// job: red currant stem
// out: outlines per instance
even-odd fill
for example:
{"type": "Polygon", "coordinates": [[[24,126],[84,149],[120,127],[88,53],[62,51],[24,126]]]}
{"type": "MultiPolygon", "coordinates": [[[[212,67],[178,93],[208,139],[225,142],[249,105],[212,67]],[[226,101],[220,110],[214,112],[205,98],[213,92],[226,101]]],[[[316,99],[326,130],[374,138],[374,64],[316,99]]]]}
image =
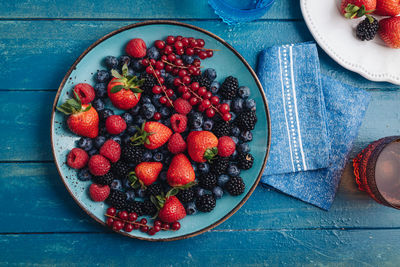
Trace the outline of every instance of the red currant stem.
{"type": "Polygon", "coordinates": [[[218,49],[209,49],[201,47],[192,47],[195,49],[199,49],[205,51],[221,51],[218,49]]]}
{"type": "MultiPolygon", "coordinates": [[[[135,222],[124,220],[121,219],[121,218],[114,216],[110,216],[112,215],[105,214],[106,217],[114,218],[113,219],[122,221],[129,224],[133,224],[141,226],[148,226],[149,228],[149,225],[140,223],[135,221],[135,222]]],[[[160,227],[160,229],[164,230],[168,230],[175,231],[175,230],[169,228],[169,229],[164,228],[160,227]]]]}
{"type": "MultiPolygon", "coordinates": [[[[201,101],[205,100],[203,98],[193,91],[190,87],[191,86],[187,86],[183,83],[181,81],[181,84],[187,87],[190,92],[196,97],[200,99],[201,101]]],[[[223,116],[223,115],[212,103],[210,107],[214,109],[222,118],[223,116]]]]}
{"type": "MultiPolygon", "coordinates": [[[[164,63],[170,65],[174,67],[186,69],[190,68],[187,66],[178,66],[170,62],[163,60],[161,61],[164,63]]],[[[203,66],[198,66],[200,67],[196,67],[199,68],[203,68],[203,66]]]]}
{"type": "MultiPolygon", "coordinates": [[[[154,78],[155,76],[165,96],[171,105],[173,107],[174,107],[173,104],[172,100],[169,98],[166,92],[163,87],[163,86],[160,81],[157,75],[154,75],[154,78]]],[[[155,73],[155,71],[153,67],[149,61],[149,65],[152,69],[153,73],[155,73]]]]}

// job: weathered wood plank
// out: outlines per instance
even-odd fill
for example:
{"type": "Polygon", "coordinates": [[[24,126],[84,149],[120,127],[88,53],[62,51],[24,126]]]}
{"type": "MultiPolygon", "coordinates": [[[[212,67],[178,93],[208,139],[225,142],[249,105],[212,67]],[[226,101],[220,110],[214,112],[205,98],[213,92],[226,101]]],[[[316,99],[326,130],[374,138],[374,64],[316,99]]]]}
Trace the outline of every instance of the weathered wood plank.
{"type": "MultiPolygon", "coordinates": [[[[139,0],[118,4],[111,0],[103,0],[94,2],[85,0],[58,1],[56,5],[50,5],[48,1],[44,0],[27,0],[11,1],[1,0],[0,5],[2,8],[0,11],[0,18],[4,19],[9,18],[23,19],[42,18],[73,19],[153,19],[217,19],[213,9],[208,5],[207,0],[195,1],[186,0],[182,1],[139,0]]],[[[275,2],[269,11],[263,17],[263,19],[297,19],[301,18],[299,3],[291,0],[280,0],[275,2]]],[[[244,0],[230,0],[229,2],[237,3],[244,0]]]]}
{"type": "MultiPolygon", "coordinates": [[[[363,192],[357,190],[350,166],[346,170],[338,194],[330,211],[327,212],[277,192],[259,186],[251,197],[239,211],[216,229],[220,231],[231,230],[236,231],[245,229],[253,231],[269,230],[312,229],[371,228],[400,228],[400,214],[397,210],[385,207],[376,203],[363,192]]],[[[93,220],[74,203],[60,179],[53,163],[2,163],[0,167],[0,202],[5,204],[0,211],[0,233],[63,232],[102,232],[107,231],[93,220]]]]}
{"type": "MultiPolygon", "coordinates": [[[[3,143],[3,149],[0,150],[0,161],[31,161],[52,160],[50,141],[50,115],[55,92],[39,91],[0,91],[0,130],[0,138],[3,143]]],[[[400,91],[371,91],[372,96],[372,100],[355,144],[352,155],[358,152],[370,142],[384,136],[400,134],[400,110],[397,105],[400,101],[400,91]]]]}
{"type": "MultiPolygon", "coordinates": [[[[0,64],[7,67],[0,72],[0,90],[53,90],[57,88],[63,77],[76,58],[91,44],[96,40],[111,31],[136,21],[0,21],[0,64]]],[[[221,22],[211,21],[189,21],[189,23],[202,27],[220,36],[231,44],[246,58],[253,68],[255,68],[259,51],[276,44],[295,43],[313,40],[304,23],[299,21],[260,21],[249,24],[240,25],[231,27],[221,22]]],[[[323,72],[343,82],[363,88],[397,89],[400,87],[387,83],[377,83],[369,81],[364,78],[341,67],[320,50],[321,66],[323,72]]]]}
{"type": "Polygon", "coordinates": [[[210,266],[215,265],[234,266],[280,266],[284,265],[297,266],[397,266],[400,259],[399,246],[400,230],[365,230],[343,231],[338,230],[278,231],[273,231],[217,232],[210,232],[194,238],[168,243],[159,242],[155,243],[129,239],[125,237],[109,234],[68,234],[6,235],[0,236],[0,243],[2,247],[0,254],[0,264],[4,265],[41,266],[86,266],[90,265],[103,266],[210,266]]]}

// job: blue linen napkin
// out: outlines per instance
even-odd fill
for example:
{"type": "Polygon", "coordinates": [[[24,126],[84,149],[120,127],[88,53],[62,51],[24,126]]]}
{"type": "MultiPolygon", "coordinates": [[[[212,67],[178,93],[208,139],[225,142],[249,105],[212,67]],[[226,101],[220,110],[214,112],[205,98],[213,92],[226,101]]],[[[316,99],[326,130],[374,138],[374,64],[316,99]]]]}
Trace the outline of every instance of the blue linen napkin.
{"type": "MultiPolygon", "coordinates": [[[[306,43],[297,45],[274,47],[263,51],[260,56],[258,68],[258,74],[267,96],[271,114],[272,135],[270,158],[261,180],[262,184],[272,187],[282,192],[326,210],[330,208],[337,190],[343,170],[348,159],[348,155],[356,137],[370,99],[368,92],[341,83],[331,78],[320,74],[318,55],[315,44],[306,43]],[[281,110],[280,106],[281,100],[277,101],[277,87],[282,87],[286,80],[282,80],[280,84],[271,82],[271,77],[278,77],[285,73],[285,68],[280,68],[282,61],[282,51],[285,47],[293,59],[292,68],[288,72],[295,77],[292,86],[301,85],[296,88],[298,107],[306,106],[312,112],[322,107],[321,114],[309,121],[310,126],[306,129],[301,129],[302,136],[315,137],[316,150],[308,147],[306,151],[315,151],[315,154],[306,154],[309,162],[314,162],[313,169],[307,168],[286,173],[274,172],[274,165],[283,156],[282,161],[287,160],[288,147],[278,146],[279,142],[286,139],[287,133],[275,129],[285,127],[285,121],[280,118],[281,110]],[[319,89],[313,88],[312,92],[316,94],[321,93],[320,102],[316,101],[316,95],[311,102],[306,92],[315,86],[319,86],[319,89]],[[326,123],[326,135],[320,119],[326,123]],[[325,165],[317,159],[321,157],[325,158],[325,165]],[[317,127],[321,127],[321,133],[316,133],[317,127]],[[275,76],[265,75],[265,73],[275,73],[275,76]],[[300,90],[306,90],[305,94],[299,93],[300,90]],[[326,146],[322,145],[325,137],[326,146]],[[307,97],[298,98],[302,95],[307,95],[307,97]],[[323,149],[328,147],[328,152],[323,149]],[[322,153],[318,150],[322,148],[322,153]],[[297,56],[298,52],[302,55],[297,56]],[[278,125],[274,127],[274,123],[278,125]]],[[[306,117],[301,117],[301,120],[308,121],[306,117]]],[[[308,144],[313,147],[313,142],[308,144]]]]}

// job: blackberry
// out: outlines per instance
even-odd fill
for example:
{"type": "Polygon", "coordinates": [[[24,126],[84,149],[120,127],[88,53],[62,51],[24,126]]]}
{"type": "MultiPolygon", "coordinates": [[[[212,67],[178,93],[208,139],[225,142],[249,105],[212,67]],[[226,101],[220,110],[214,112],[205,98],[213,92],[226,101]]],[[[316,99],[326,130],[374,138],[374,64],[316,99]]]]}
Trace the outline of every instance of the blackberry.
{"type": "Polygon", "coordinates": [[[228,192],[230,194],[233,196],[237,196],[243,193],[245,189],[245,185],[242,178],[238,176],[234,177],[233,177],[225,184],[225,188],[228,192]]]}
{"type": "Polygon", "coordinates": [[[113,176],[112,172],[108,172],[108,173],[102,176],[94,176],[93,178],[93,182],[98,184],[105,185],[110,185],[114,179],[114,174],[113,176]]]}
{"type": "Polygon", "coordinates": [[[369,16],[367,16],[364,20],[357,25],[356,30],[356,35],[360,40],[364,41],[368,41],[373,40],[378,31],[379,27],[379,25],[378,20],[373,17],[369,16]]]}
{"type": "Polygon", "coordinates": [[[257,122],[257,118],[256,113],[257,112],[250,110],[240,113],[239,115],[236,119],[235,122],[242,132],[243,131],[249,131],[254,129],[257,122]]]}
{"type": "Polygon", "coordinates": [[[212,190],[213,188],[217,186],[217,182],[218,176],[213,173],[209,173],[202,175],[199,179],[199,185],[203,188],[208,190],[212,190]]]}
{"type": "Polygon", "coordinates": [[[221,157],[217,156],[213,161],[210,168],[211,172],[212,173],[217,176],[224,174],[229,164],[229,157],[221,157]]]}
{"type": "Polygon", "coordinates": [[[128,164],[122,161],[119,161],[112,166],[112,171],[116,178],[125,178],[128,174],[129,172],[129,168],[128,164]]]}
{"type": "Polygon", "coordinates": [[[254,158],[250,153],[239,153],[237,157],[237,164],[240,169],[246,170],[251,168],[253,164],[254,158]]]}
{"type": "Polygon", "coordinates": [[[199,210],[203,212],[208,212],[212,211],[215,207],[216,205],[216,201],[213,195],[209,194],[206,194],[196,199],[196,202],[195,202],[198,209],[199,210]]]}
{"type": "Polygon", "coordinates": [[[126,194],[124,192],[117,190],[111,190],[110,194],[106,200],[107,203],[111,206],[119,210],[124,209],[127,205],[127,201],[126,203],[127,198],[126,194]]]}
{"type": "Polygon", "coordinates": [[[229,136],[230,134],[231,128],[231,124],[228,122],[222,121],[218,121],[220,122],[215,123],[212,129],[212,132],[219,138],[223,136],[229,136]]]}
{"type": "Polygon", "coordinates": [[[130,163],[137,164],[141,162],[145,150],[144,147],[140,146],[134,146],[129,143],[128,144],[122,147],[121,153],[121,157],[125,162],[130,163]]]}
{"type": "Polygon", "coordinates": [[[142,203],[142,209],[143,215],[145,215],[154,216],[157,211],[157,209],[156,207],[151,201],[147,200],[142,203]]]}
{"type": "Polygon", "coordinates": [[[234,99],[237,94],[238,89],[239,85],[238,83],[238,79],[232,76],[228,76],[222,84],[220,90],[219,88],[219,92],[223,99],[231,100],[234,99]]]}
{"type": "Polygon", "coordinates": [[[144,94],[150,95],[152,94],[152,90],[153,86],[157,84],[157,80],[156,79],[153,75],[147,73],[143,73],[140,75],[140,79],[144,79],[144,84],[140,87],[143,91],[144,94]]]}
{"type": "Polygon", "coordinates": [[[207,78],[201,75],[195,75],[197,76],[192,76],[191,78],[191,82],[198,82],[200,86],[206,87],[207,90],[210,90],[211,87],[211,83],[213,83],[207,78]]]}
{"type": "Polygon", "coordinates": [[[179,200],[183,203],[188,203],[193,201],[195,197],[194,191],[193,188],[189,188],[185,190],[180,190],[177,195],[176,195],[179,200]]]}
{"type": "Polygon", "coordinates": [[[135,213],[139,216],[142,216],[143,214],[143,202],[137,201],[129,201],[126,206],[126,211],[130,213],[135,213]]]}
{"type": "Polygon", "coordinates": [[[157,183],[158,184],[152,184],[147,187],[145,192],[148,197],[153,196],[161,195],[161,194],[163,191],[162,185],[157,183]]]}

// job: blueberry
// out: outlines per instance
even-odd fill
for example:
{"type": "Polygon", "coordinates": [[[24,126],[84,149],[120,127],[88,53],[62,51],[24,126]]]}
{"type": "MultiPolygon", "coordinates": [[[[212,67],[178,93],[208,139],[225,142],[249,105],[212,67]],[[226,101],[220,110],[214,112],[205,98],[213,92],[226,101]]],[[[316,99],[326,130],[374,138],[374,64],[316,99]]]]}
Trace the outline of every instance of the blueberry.
{"type": "Polygon", "coordinates": [[[131,68],[129,67],[126,75],[129,76],[135,76],[135,71],[131,68]]]}
{"type": "Polygon", "coordinates": [[[130,141],[131,136],[127,134],[124,134],[121,138],[122,145],[123,144],[128,144],[130,141]]]}
{"type": "Polygon", "coordinates": [[[252,132],[250,131],[245,131],[240,134],[240,139],[244,142],[248,142],[252,141],[253,137],[252,132]]]}
{"type": "Polygon", "coordinates": [[[145,118],[149,120],[150,119],[153,117],[156,110],[153,104],[149,103],[151,104],[145,104],[142,106],[141,113],[145,118]]]}
{"type": "Polygon", "coordinates": [[[186,211],[187,215],[193,215],[197,213],[197,209],[195,203],[193,202],[191,202],[187,204],[186,207],[186,211]]]}
{"type": "Polygon", "coordinates": [[[236,126],[234,127],[232,127],[231,131],[231,135],[237,137],[240,135],[240,129],[236,126]]]}
{"type": "Polygon", "coordinates": [[[78,146],[88,152],[89,151],[91,150],[93,146],[93,142],[92,139],[88,138],[87,138],[81,137],[83,138],[80,138],[78,142],[78,146]]]}
{"type": "Polygon", "coordinates": [[[230,136],[232,140],[233,140],[235,144],[238,144],[239,141],[237,137],[234,136],[230,136]]]}
{"type": "Polygon", "coordinates": [[[129,125],[133,123],[133,116],[129,113],[125,112],[127,113],[124,113],[120,116],[125,120],[126,124],[128,124],[129,125]]]}
{"type": "Polygon", "coordinates": [[[136,125],[137,125],[141,126],[145,121],[145,119],[140,115],[139,115],[134,118],[136,125]]]}
{"type": "Polygon", "coordinates": [[[131,189],[131,183],[129,179],[127,178],[126,178],[122,180],[122,184],[123,188],[130,189],[131,189]]]}
{"type": "Polygon", "coordinates": [[[143,66],[140,61],[141,60],[136,59],[132,60],[130,66],[131,64],[132,69],[137,72],[142,72],[144,70],[144,66],[143,66]]]}
{"type": "Polygon", "coordinates": [[[218,187],[214,187],[212,191],[213,194],[216,199],[218,199],[222,198],[222,197],[224,193],[223,189],[221,187],[217,186],[218,187]]]}
{"type": "Polygon", "coordinates": [[[143,153],[142,157],[142,161],[147,162],[151,161],[153,157],[153,155],[151,151],[147,150],[143,153]]]}
{"type": "Polygon", "coordinates": [[[94,148],[92,148],[92,149],[88,151],[88,155],[91,156],[98,154],[98,150],[94,148]]]}
{"type": "Polygon", "coordinates": [[[159,152],[155,152],[157,153],[154,153],[153,158],[154,161],[158,162],[162,162],[164,158],[164,157],[163,153],[159,152]]]}
{"type": "Polygon", "coordinates": [[[198,165],[198,169],[200,173],[204,174],[208,173],[210,169],[209,164],[205,162],[206,163],[199,163],[198,165]]]}
{"type": "Polygon", "coordinates": [[[128,190],[130,191],[126,191],[127,201],[133,201],[135,198],[135,191],[133,190],[128,190]]]}
{"type": "Polygon", "coordinates": [[[146,95],[141,97],[141,102],[144,104],[151,104],[152,102],[149,96],[146,95]]]}
{"type": "Polygon", "coordinates": [[[144,189],[140,188],[138,188],[135,193],[136,193],[136,194],[138,197],[143,198],[146,196],[145,191],[144,189]]]}
{"type": "Polygon", "coordinates": [[[212,120],[208,119],[206,119],[203,124],[203,126],[204,130],[209,131],[211,131],[213,127],[214,122],[212,120]]]}
{"type": "Polygon", "coordinates": [[[216,71],[214,70],[216,69],[208,68],[203,72],[203,76],[207,78],[208,80],[213,81],[216,79],[217,75],[216,71]]]}
{"type": "Polygon", "coordinates": [[[166,83],[168,87],[172,87],[173,86],[173,82],[175,78],[175,77],[169,74],[167,74],[165,80],[166,83]]]}
{"type": "Polygon", "coordinates": [[[165,163],[166,168],[171,162],[172,161],[172,157],[170,156],[166,156],[164,161],[165,163]]]}
{"type": "Polygon", "coordinates": [[[229,174],[231,177],[235,177],[240,175],[240,170],[236,165],[232,164],[230,164],[227,169],[228,176],[229,174]]]}
{"type": "Polygon", "coordinates": [[[231,160],[235,161],[236,160],[238,155],[238,151],[236,149],[230,157],[231,160]]]}
{"type": "Polygon", "coordinates": [[[129,66],[131,61],[131,58],[129,56],[125,55],[119,57],[119,63],[121,68],[124,64],[128,64],[126,65],[129,66]]]}
{"type": "Polygon", "coordinates": [[[190,131],[203,131],[203,128],[191,128],[190,131]]]}
{"type": "Polygon", "coordinates": [[[163,118],[167,118],[170,117],[171,113],[170,109],[169,108],[164,106],[164,108],[163,106],[160,110],[160,113],[163,118]]]}
{"type": "Polygon", "coordinates": [[[102,145],[103,145],[106,140],[107,139],[103,136],[100,135],[98,136],[94,139],[94,143],[95,147],[98,147],[96,148],[100,149],[102,145]]]}
{"type": "Polygon", "coordinates": [[[237,147],[238,152],[241,153],[246,153],[250,152],[250,148],[248,144],[249,143],[241,143],[243,144],[239,144],[237,147]]]}
{"type": "Polygon", "coordinates": [[[197,172],[198,168],[197,169],[197,164],[196,164],[192,162],[191,164],[194,171],[195,172],[197,172]]]}
{"type": "Polygon", "coordinates": [[[203,116],[202,114],[198,112],[194,112],[190,117],[189,119],[191,128],[198,128],[202,127],[203,123],[203,116]]]}
{"type": "Polygon", "coordinates": [[[155,94],[157,95],[153,95],[152,100],[153,105],[158,108],[162,107],[163,106],[160,102],[159,99],[163,96],[160,94],[155,94]]]}
{"type": "Polygon", "coordinates": [[[232,104],[232,109],[233,111],[238,113],[242,111],[244,102],[243,99],[239,98],[237,99],[235,99],[232,104]]]}
{"type": "Polygon", "coordinates": [[[119,144],[123,143],[122,142],[122,138],[119,136],[114,136],[110,138],[119,144]]]}
{"type": "Polygon", "coordinates": [[[216,81],[214,81],[211,83],[211,87],[210,85],[211,89],[210,90],[213,95],[217,94],[219,90],[220,86],[220,83],[216,81]]]}
{"type": "Polygon", "coordinates": [[[128,126],[126,130],[127,134],[130,134],[128,135],[133,136],[137,131],[138,130],[136,126],[135,125],[131,125],[129,126],[128,126]]]}
{"type": "Polygon", "coordinates": [[[245,86],[241,86],[240,88],[239,86],[238,93],[239,97],[241,97],[243,99],[247,99],[250,95],[250,91],[249,87],[245,86]]]}
{"type": "Polygon", "coordinates": [[[99,98],[103,98],[107,97],[107,84],[105,83],[97,83],[94,87],[96,97],[99,98]]]}
{"type": "Polygon", "coordinates": [[[147,51],[147,56],[148,58],[157,60],[160,56],[160,54],[157,48],[155,47],[150,47],[147,51]]]}
{"type": "Polygon", "coordinates": [[[94,108],[98,111],[103,110],[105,105],[102,99],[98,98],[94,100],[92,104],[94,108]]]}
{"type": "Polygon", "coordinates": [[[161,121],[162,123],[163,124],[168,127],[171,128],[171,124],[169,118],[167,118],[161,121]]]}
{"type": "Polygon", "coordinates": [[[224,186],[229,180],[230,179],[228,175],[224,174],[218,177],[218,181],[217,181],[219,186],[221,187],[225,187],[224,186]]]}
{"type": "Polygon", "coordinates": [[[198,187],[195,189],[195,193],[197,197],[200,197],[206,194],[206,193],[205,189],[198,187]]]}
{"type": "Polygon", "coordinates": [[[159,179],[162,181],[166,181],[167,177],[167,171],[162,171],[159,176],[159,179]]]}
{"type": "Polygon", "coordinates": [[[236,113],[235,113],[231,111],[230,113],[231,115],[231,121],[234,121],[235,120],[237,116],[236,113]]]}
{"type": "Polygon", "coordinates": [[[88,168],[83,168],[78,171],[78,179],[81,181],[87,181],[91,179],[92,177],[91,173],[89,172],[88,168]]]}
{"type": "Polygon", "coordinates": [[[103,136],[107,138],[109,135],[109,134],[106,129],[104,125],[102,126],[100,126],[99,131],[99,135],[103,136]]]}
{"type": "Polygon", "coordinates": [[[115,68],[118,66],[118,62],[119,63],[117,58],[113,56],[107,56],[105,59],[105,65],[110,69],[115,68]]]}
{"type": "Polygon", "coordinates": [[[182,55],[182,57],[181,57],[183,62],[187,65],[189,65],[193,63],[194,59],[194,57],[192,56],[186,55],[182,55]]]}
{"type": "Polygon", "coordinates": [[[109,72],[105,70],[98,70],[96,74],[96,81],[100,83],[105,83],[109,81],[110,77],[109,72]]]}
{"type": "Polygon", "coordinates": [[[100,111],[99,112],[99,119],[105,121],[109,116],[114,115],[114,111],[110,109],[104,109],[100,111]]]}
{"type": "Polygon", "coordinates": [[[166,74],[166,73],[165,69],[161,69],[160,72],[161,77],[165,78],[166,74]]]}
{"type": "Polygon", "coordinates": [[[137,105],[136,106],[129,110],[129,113],[133,116],[135,116],[139,114],[140,110],[140,106],[138,105],[137,105]]]}
{"type": "Polygon", "coordinates": [[[110,187],[111,189],[116,190],[122,190],[122,184],[120,180],[118,179],[114,179],[111,184],[110,187]]]}
{"type": "Polygon", "coordinates": [[[256,108],[256,104],[254,99],[247,99],[245,102],[245,106],[247,109],[254,110],[255,112],[256,108]]]}

